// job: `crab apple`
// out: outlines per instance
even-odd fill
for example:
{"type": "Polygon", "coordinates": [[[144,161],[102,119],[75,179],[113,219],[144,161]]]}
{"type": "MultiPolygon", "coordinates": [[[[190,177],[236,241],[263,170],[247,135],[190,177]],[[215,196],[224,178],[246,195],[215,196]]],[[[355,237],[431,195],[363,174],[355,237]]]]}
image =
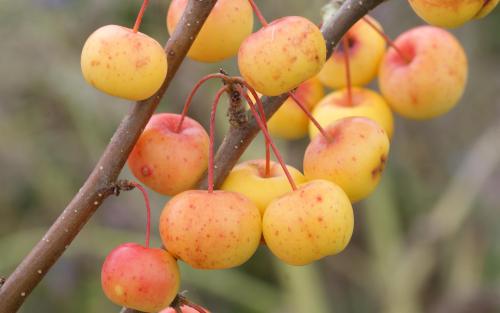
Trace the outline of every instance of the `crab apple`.
{"type": "Polygon", "coordinates": [[[269,96],[275,96],[291,90],[297,87],[306,80],[313,77],[321,70],[326,58],[326,45],[319,28],[310,21],[302,17],[294,16],[288,16],[274,21],[246,38],[240,47],[238,54],[238,64],[240,72],[249,85],[262,94],[269,96]]]}
{"type": "Polygon", "coordinates": [[[201,177],[207,168],[208,156],[209,138],[204,128],[193,119],[186,117],[179,132],[176,132],[181,116],[176,114],[166,113],[162,113],[153,115],[137,142],[128,159],[128,166],[136,178],[149,187],[159,193],[172,196],[193,187],[201,177]]]}
{"type": "MultiPolygon", "coordinates": [[[[309,120],[307,116],[292,98],[288,98],[268,122],[268,126],[270,134],[277,137],[290,140],[302,138],[307,135],[308,126],[309,120]]],[[[295,92],[295,96],[311,111],[315,106],[324,96],[324,91],[322,86],[318,79],[314,77],[302,83],[295,92]]]]}
{"type": "Polygon", "coordinates": [[[88,83],[107,94],[131,100],[142,100],[150,97],[160,88],[167,74],[167,60],[165,52],[161,45],[154,39],[144,34],[125,27],[114,25],[108,25],[100,28],[90,35],[84,45],[81,56],[81,68],[85,79],[88,83]]]}
{"type": "MultiPolygon", "coordinates": [[[[378,123],[387,133],[390,139],[392,137],[394,126],[394,121],[392,112],[384,98],[377,93],[368,89],[356,88],[352,88],[352,101],[349,100],[348,91],[344,89],[332,92],[320,101],[315,108],[313,113],[314,118],[319,122],[321,126],[325,127],[343,118],[358,116],[369,118],[378,123]]],[[[309,132],[311,139],[320,133],[317,128],[313,123],[309,123],[309,132]]]]}
{"type": "Polygon", "coordinates": [[[344,190],[352,202],[356,202],[365,198],[375,189],[379,182],[387,160],[389,151],[389,139],[384,129],[370,119],[362,117],[349,117],[336,122],[325,129],[329,137],[328,139],[323,136],[316,136],[307,147],[304,158],[304,171],[307,179],[324,179],[334,182],[344,190]]]}
{"type": "Polygon", "coordinates": [[[428,23],[437,26],[451,28],[457,27],[473,19],[483,17],[490,13],[498,3],[498,0],[438,0],[408,0],[415,13],[428,23]]]}
{"type": "Polygon", "coordinates": [[[146,312],[157,312],[170,304],[174,299],[179,289],[180,281],[179,269],[175,259],[169,253],[162,249],[154,248],[147,248],[138,244],[132,243],[126,243],[115,248],[107,257],[102,267],[101,278],[102,287],[107,297],[113,302],[119,305],[146,312]]]}
{"type": "MultiPolygon", "coordinates": [[[[221,188],[223,190],[241,193],[250,199],[259,209],[262,215],[271,201],[293,190],[284,172],[279,163],[271,162],[270,167],[270,175],[266,176],[266,160],[250,160],[242,163],[236,166],[230,173],[224,182],[221,188]]],[[[294,181],[299,184],[306,181],[304,176],[300,171],[288,165],[287,167],[294,181]]]]}
{"type": "Polygon", "coordinates": [[[395,44],[409,59],[409,63],[398,53],[393,49],[389,50],[381,64],[379,75],[379,86],[384,97],[393,110],[405,117],[415,119],[430,119],[446,113],[456,105],[462,96],[466,85],[468,69],[467,58],[462,47],[452,34],[440,28],[429,26],[422,26],[410,30],[402,34],[395,40],[395,44]]]}
{"type": "MultiPolygon", "coordinates": [[[[200,313],[199,311],[191,307],[186,305],[182,305],[181,308],[181,312],[184,313],[200,313]]],[[[171,307],[169,307],[158,313],[176,313],[175,309],[171,307]]],[[[208,310],[204,309],[206,313],[210,313],[208,310]]]]}
{"type": "MultiPolygon", "coordinates": [[[[244,39],[252,33],[253,27],[253,12],[248,0],[219,0],[215,5],[189,51],[188,56],[192,59],[203,62],[217,62],[236,55],[240,46],[244,39]]],[[[170,34],[172,35],[187,6],[188,0],[173,0],[170,5],[167,16],[167,27],[170,34]]]]}
{"type": "Polygon", "coordinates": [[[224,269],[239,266],[248,260],[254,253],[259,245],[261,237],[261,216],[258,208],[249,199],[238,193],[223,191],[216,191],[210,192],[198,190],[190,190],[182,193],[172,198],[166,205],[161,214],[159,227],[162,240],[168,251],[196,269],[224,269]]]}
{"type": "Polygon", "coordinates": [[[322,180],[313,180],[301,186],[296,190],[285,195],[273,201],[267,208],[263,218],[263,234],[267,245],[274,255],[286,263],[293,265],[304,265],[320,259],[326,256],[338,254],[348,245],[353,232],[354,222],[353,209],[348,197],[340,187],[328,181],[322,180]]]}
{"type": "MultiPolygon", "coordinates": [[[[351,78],[351,84],[355,86],[362,86],[368,84],[377,76],[379,65],[384,55],[386,48],[386,44],[384,38],[373,29],[365,20],[361,19],[355,24],[351,28],[345,35],[349,44],[349,48],[348,52],[351,78]]],[[[341,44],[339,47],[326,62],[324,66],[318,75],[319,78],[323,84],[333,89],[339,89],[347,86],[347,82],[346,67],[344,55],[345,52],[341,44]]],[[[382,26],[374,19],[370,16],[366,16],[375,26],[382,30],[382,26]]]]}

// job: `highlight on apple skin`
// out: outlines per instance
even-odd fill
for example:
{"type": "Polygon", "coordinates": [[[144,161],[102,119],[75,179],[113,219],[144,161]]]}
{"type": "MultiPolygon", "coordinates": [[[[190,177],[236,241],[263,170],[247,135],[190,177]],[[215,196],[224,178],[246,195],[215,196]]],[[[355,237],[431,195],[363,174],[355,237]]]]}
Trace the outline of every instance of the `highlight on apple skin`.
{"type": "MultiPolygon", "coordinates": [[[[253,12],[248,0],[218,0],[191,47],[188,53],[188,57],[197,61],[210,63],[220,61],[235,56],[243,40],[252,33],[253,27],[253,12]]],[[[170,5],[166,20],[169,33],[173,33],[187,6],[188,0],[173,0],[170,5]]]]}
{"type": "Polygon", "coordinates": [[[468,64],[465,52],[461,45],[453,35],[446,30],[431,26],[420,26],[403,33],[394,42],[409,60],[409,64],[393,49],[389,49],[381,65],[379,75],[379,84],[381,92],[393,110],[405,117],[413,119],[428,119],[440,116],[450,111],[460,100],[464,92],[467,80],[468,70],[468,64]]]}
{"type": "Polygon", "coordinates": [[[100,28],[90,35],[84,45],[81,56],[81,68],[85,80],[94,87],[110,95],[130,100],[143,100],[153,95],[161,86],[167,74],[168,67],[166,55],[162,46],[154,39],[140,32],[134,33],[132,29],[116,25],[108,25],[100,28]]]}

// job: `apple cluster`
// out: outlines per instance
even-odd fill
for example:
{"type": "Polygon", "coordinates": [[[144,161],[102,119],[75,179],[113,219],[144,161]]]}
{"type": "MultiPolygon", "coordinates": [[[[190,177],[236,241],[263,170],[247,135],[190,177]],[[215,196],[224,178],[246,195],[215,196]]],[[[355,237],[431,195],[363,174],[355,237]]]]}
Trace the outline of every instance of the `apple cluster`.
{"type": "MultiPolygon", "coordinates": [[[[260,245],[265,245],[277,258],[290,265],[304,265],[341,252],[349,244],[354,228],[353,204],[368,197],[378,185],[389,156],[390,141],[394,133],[393,112],[410,119],[429,119],[445,114],[457,104],[465,89],[468,67],[465,51],[452,34],[440,27],[455,27],[490,12],[499,1],[467,0],[408,0],[416,13],[434,26],[421,26],[408,30],[392,41],[384,34],[382,26],[372,17],[366,15],[348,30],[335,52],[327,59],[326,44],[319,28],[305,17],[287,16],[268,23],[252,0],[218,0],[188,53],[188,57],[199,62],[216,62],[236,56],[241,77],[230,77],[224,74],[209,75],[196,84],[182,114],[159,113],[152,116],[128,158],[129,169],[137,179],[156,192],[171,197],[164,207],[158,224],[164,249],[149,248],[149,238],[145,246],[129,243],[119,246],[108,255],[102,269],[102,286],[109,299],[118,304],[146,312],[174,312],[169,306],[176,297],[180,283],[178,259],[197,269],[225,269],[238,266],[249,260],[260,245]],[[220,97],[231,89],[246,100],[266,139],[267,150],[273,149],[278,162],[271,161],[268,152],[266,158],[243,162],[232,170],[218,191],[213,189],[215,110],[220,97]],[[226,84],[218,91],[212,108],[210,134],[196,121],[186,116],[190,101],[201,84],[211,78],[222,78],[226,84]],[[303,172],[285,164],[270,135],[289,140],[310,136],[310,142],[304,153],[303,172]],[[267,123],[258,95],[274,96],[289,92],[290,97],[267,123]],[[209,190],[196,190],[196,185],[208,169],[209,190]],[[378,77],[380,93],[363,87],[378,77]],[[263,26],[253,34],[254,13],[263,26]],[[334,90],[325,95],[324,87],[334,90]]],[[[133,29],[111,24],[100,28],[87,39],[82,51],[81,64],[83,75],[90,84],[108,94],[130,100],[143,100],[153,96],[167,76],[168,64],[165,52],[157,41],[138,31],[148,0],[144,2],[133,29]]],[[[174,32],[188,4],[188,0],[172,0],[166,18],[167,31],[174,32]]],[[[201,312],[185,305],[182,312],[201,312]]]]}

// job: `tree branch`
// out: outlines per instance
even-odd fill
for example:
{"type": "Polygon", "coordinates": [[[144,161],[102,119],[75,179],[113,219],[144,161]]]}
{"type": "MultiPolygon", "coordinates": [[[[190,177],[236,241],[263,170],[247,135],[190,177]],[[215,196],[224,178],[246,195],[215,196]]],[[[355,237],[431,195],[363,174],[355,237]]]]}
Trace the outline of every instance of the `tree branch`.
{"type": "Polygon", "coordinates": [[[117,179],[130,153],[142,131],[159,104],[170,83],[186,55],[194,39],[197,35],[217,0],[190,0],[184,14],[172,36],[165,46],[169,65],[168,74],[161,88],[149,99],[137,102],[132,108],[129,114],[123,119],[98,163],[80,190],[47,232],[41,241],[37,244],[8,278],[5,283],[0,289],[0,313],[7,313],[16,312],[24,301],[66,249],[96,210],[109,195],[113,194],[112,187],[117,179]]]}

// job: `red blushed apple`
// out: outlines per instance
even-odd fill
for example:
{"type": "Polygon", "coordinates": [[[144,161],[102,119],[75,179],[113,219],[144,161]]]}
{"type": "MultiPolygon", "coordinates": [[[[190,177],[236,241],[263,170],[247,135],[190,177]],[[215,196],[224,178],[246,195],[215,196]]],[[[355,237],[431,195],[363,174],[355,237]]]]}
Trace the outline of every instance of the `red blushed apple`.
{"type": "Polygon", "coordinates": [[[393,49],[389,50],[381,64],[379,75],[379,85],[383,95],[393,110],[405,117],[415,119],[428,119],[442,115],[452,109],[459,101],[464,91],[467,79],[468,67],[466,55],[462,47],[452,34],[440,28],[429,26],[422,26],[410,30],[402,34],[395,40],[395,44],[402,52],[407,61],[393,49]]]}
{"type": "Polygon", "coordinates": [[[178,266],[175,259],[165,250],[156,248],[147,248],[134,243],[126,243],[113,250],[107,257],[102,267],[101,278],[102,287],[107,297],[113,302],[119,305],[146,312],[156,312],[168,306],[173,300],[178,292],[180,281],[180,276],[178,266]]]}
{"type": "Polygon", "coordinates": [[[202,126],[194,120],[188,117],[184,121],[181,129],[177,134],[176,129],[179,123],[180,115],[167,113],[153,115],[137,142],[128,159],[128,164],[134,176],[147,186],[159,193],[172,196],[193,187],[198,181],[207,168],[209,139],[208,135],[202,126]]]}
{"type": "Polygon", "coordinates": [[[167,203],[162,212],[159,225],[160,234],[164,245],[170,253],[195,268],[202,269],[225,269],[241,265],[253,255],[259,245],[262,233],[261,224],[261,216],[258,208],[248,199],[239,193],[223,191],[210,192],[201,190],[189,190],[174,197],[167,203]]]}

